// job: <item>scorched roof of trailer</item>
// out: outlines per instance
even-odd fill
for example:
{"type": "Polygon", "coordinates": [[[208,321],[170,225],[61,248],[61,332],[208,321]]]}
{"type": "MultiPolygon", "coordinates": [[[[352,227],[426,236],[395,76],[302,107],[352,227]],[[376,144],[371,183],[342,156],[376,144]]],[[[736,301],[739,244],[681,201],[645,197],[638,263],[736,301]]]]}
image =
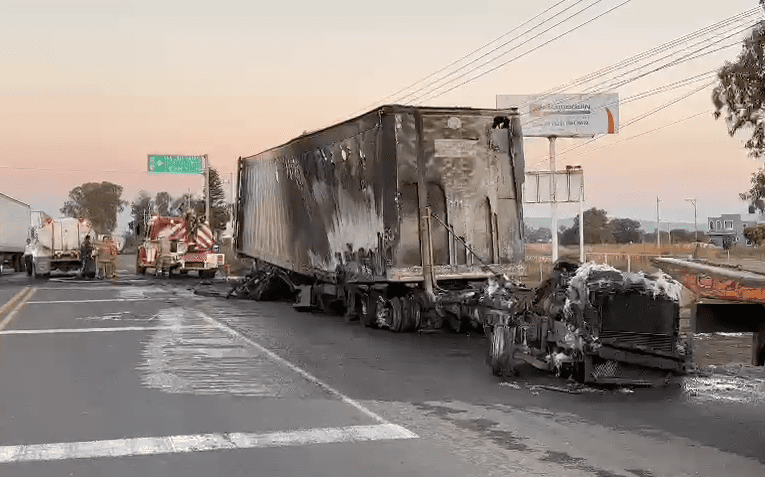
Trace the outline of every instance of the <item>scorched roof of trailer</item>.
{"type": "Polygon", "coordinates": [[[385,105],[338,123],[333,124],[318,130],[308,132],[280,145],[272,147],[254,155],[243,157],[243,159],[250,159],[260,155],[283,147],[297,144],[303,141],[308,140],[319,134],[339,126],[350,124],[368,115],[376,112],[380,114],[410,113],[415,111],[419,111],[423,114],[447,114],[451,113],[465,115],[494,115],[498,114],[513,115],[519,115],[518,108],[498,109],[471,108],[469,107],[425,107],[398,105],[385,105]]]}

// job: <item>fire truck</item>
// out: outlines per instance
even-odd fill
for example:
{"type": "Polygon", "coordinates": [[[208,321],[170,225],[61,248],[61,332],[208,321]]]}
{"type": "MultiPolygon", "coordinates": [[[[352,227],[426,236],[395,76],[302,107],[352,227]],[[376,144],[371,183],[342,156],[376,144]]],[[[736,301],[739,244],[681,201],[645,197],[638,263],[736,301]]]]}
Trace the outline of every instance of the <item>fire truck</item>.
{"type": "Polygon", "coordinates": [[[173,217],[153,216],[147,224],[143,243],[138,247],[136,263],[136,272],[144,275],[147,269],[154,269],[156,273],[172,275],[174,273],[186,274],[190,271],[198,271],[200,278],[213,278],[218,270],[224,266],[224,255],[215,251],[213,234],[208,224],[198,221],[195,216],[190,214],[183,217],[173,217]]]}

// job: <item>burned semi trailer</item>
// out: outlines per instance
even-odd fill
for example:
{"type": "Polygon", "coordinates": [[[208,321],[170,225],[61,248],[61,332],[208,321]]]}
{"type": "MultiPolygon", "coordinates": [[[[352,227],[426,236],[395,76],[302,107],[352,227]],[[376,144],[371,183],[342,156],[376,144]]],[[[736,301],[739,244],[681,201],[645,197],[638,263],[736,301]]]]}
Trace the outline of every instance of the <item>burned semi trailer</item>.
{"type": "Polygon", "coordinates": [[[521,191],[525,171],[521,128],[517,110],[392,106],[381,107],[358,117],[315,132],[305,134],[281,146],[239,160],[235,244],[238,255],[287,271],[297,295],[296,307],[342,307],[349,318],[359,317],[365,325],[400,331],[442,326],[444,315],[437,313],[438,289],[460,290],[466,284],[499,274],[514,276],[521,273],[524,253],[521,191]]]}

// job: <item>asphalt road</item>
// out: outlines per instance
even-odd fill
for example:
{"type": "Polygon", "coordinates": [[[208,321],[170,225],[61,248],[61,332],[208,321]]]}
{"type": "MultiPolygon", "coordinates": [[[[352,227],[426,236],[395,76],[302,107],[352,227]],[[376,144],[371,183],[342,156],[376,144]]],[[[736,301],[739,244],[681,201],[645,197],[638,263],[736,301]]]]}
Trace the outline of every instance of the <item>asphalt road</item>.
{"type": "Polygon", "coordinates": [[[395,334],[344,323],[341,317],[295,312],[288,304],[232,301],[194,295],[189,288],[200,283],[195,277],[168,279],[132,276],[130,257],[122,257],[120,278],[109,282],[60,277],[34,282],[20,274],[3,274],[0,281],[0,321],[0,476],[131,476],[328,475],[475,476],[504,475],[644,476],[763,476],[765,467],[765,380],[714,377],[686,379],[666,389],[624,391],[587,389],[576,395],[538,386],[564,384],[528,369],[516,382],[499,383],[484,365],[485,344],[482,336],[395,334]]]}

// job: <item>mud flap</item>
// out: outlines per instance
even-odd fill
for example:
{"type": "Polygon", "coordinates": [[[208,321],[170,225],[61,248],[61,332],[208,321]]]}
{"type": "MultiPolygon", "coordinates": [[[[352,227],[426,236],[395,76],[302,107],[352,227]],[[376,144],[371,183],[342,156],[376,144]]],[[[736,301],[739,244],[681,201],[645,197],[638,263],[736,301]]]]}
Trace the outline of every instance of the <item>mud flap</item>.
{"type": "Polygon", "coordinates": [[[312,306],[311,298],[312,299],[312,285],[296,285],[297,295],[296,300],[293,306],[296,310],[303,311],[309,311],[312,306]]]}

